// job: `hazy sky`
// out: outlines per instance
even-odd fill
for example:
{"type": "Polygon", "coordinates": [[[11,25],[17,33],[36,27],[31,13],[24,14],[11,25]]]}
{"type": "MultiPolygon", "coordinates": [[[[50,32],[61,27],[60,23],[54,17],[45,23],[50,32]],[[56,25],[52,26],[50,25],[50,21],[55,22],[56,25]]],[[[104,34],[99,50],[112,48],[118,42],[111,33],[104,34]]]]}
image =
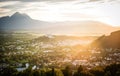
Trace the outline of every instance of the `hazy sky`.
{"type": "Polygon", "coordinates": [[[30,18],[37,19],[45,21],[50,21],[54,22],[59,21],[72,21],[89,20],[95,20],[99,21],[104,22],[113,26],[120,26],[120,0],[0,0],[0,17],[3,16],[7,15],[11,15],[16,12],[18,11],[19,12],[28,14],[28,15],[32,17],[30,18]]]}

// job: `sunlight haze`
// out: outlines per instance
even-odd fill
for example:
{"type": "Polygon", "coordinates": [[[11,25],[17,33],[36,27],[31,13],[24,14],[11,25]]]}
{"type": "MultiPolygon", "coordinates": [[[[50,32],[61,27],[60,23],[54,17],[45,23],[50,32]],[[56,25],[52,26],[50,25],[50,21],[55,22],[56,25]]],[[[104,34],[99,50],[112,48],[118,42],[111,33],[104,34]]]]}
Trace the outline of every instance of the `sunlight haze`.
{"type": "Polygon", "coordinates": [[[14,13],[18,11],[19,12],[28,14],[31,18],[38,20],[51,22],[68,21],[74,21],[93,20],[102,22],[108,24],[112,26],[120,26],[120,1],[118,0],[68,0],[60,0],[56,1],[52,0],[48,1],[50,0],[41,1],[43,0],[30,1],[32,0],[22,0],[24,1],[18,0],[0,0],[0,16],[11,15],[14,13]]]}

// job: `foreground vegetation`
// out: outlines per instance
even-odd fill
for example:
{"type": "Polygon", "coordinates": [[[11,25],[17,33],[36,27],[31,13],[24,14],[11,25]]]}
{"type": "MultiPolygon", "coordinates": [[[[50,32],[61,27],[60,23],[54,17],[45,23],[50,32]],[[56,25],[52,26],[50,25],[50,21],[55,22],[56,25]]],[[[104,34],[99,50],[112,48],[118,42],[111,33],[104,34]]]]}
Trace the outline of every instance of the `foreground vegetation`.
{"type": "Polygon", "coordinates": [[[85,70],[87,69],[82,66],[81,65],[76,68],[72,69],[74,68],[71,66],[67,66],[63,69],[59,68],[60,69],[56,68],[52,67],[53,68],[46,68],[34,69],[30,67],[23,71],[18,72],[17,70],[11,67],[8,67],[0,69],[0,76],[120,76],[120,64],[111,64],[111,65],[104,67],[95,67],[89,70],[85,70]]]}

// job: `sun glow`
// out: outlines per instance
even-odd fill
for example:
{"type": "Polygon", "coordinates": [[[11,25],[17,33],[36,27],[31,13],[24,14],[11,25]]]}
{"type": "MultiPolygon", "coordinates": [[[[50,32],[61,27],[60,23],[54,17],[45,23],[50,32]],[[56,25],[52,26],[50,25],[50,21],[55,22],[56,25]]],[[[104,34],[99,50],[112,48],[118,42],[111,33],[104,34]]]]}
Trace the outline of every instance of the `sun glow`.
{"type": "MultiPolygon", "coordinates": [[[[55,4],[50,3],[47,5],[44,3],[41,4],[41,7],[37,5],[33,5],[34,8],[30,9],[32,10],[24,10],[24,12],[29,14],[32,18],[41,20],[46,21],[52,22],[61,21],[73,21],[88,20],[94,20],[102,22],[104,22],[113,26],[115,26],[119,25],[118,19],[119,20],[118,18],[115,18],[119,16],[119,14],[118,16],[114,15],[111,14],[113,14],[117,11],[118,12],[120,12],[120,11],[115,10],[119,7],[120,7],[118,4],[115,4],[111,5],[108,3],[106,3],[102,4],[94,2],[88,3],[81,4],[83,3],[81,3],[77,4],[77,3],[73,1],[74,2],[69,2],[65,3],[67,2],[55,3],[55,4]],[[108,14],[107,9],[109,12],[108,14]],[[110,9],[111,7],[111,10],[108,9],[110,9]],[[112,20],[113,19],[115,20],[112,20]]],[[[119,13],[115,13],[117,14],[119,13]]]]}
{"type": "Polygon", "coordinates": [[[26,5],[26,2],[19,1],[5,2],[0,3],[0,10],[2,9],[0,16],[6,15],[7,14],[11,15],[15,12],[18,11],[22,13],[27,13],[31,18],[43,21],[55,22],[60,21],[73,21],[90,20],[94,20],[109,24],[113,26],[119,26],[120,24],[119,17],[120,19],[120,9],[119,11],[120,5],[118,0],[112,1],[106,0],[96,1],[84,0],[64,1],[65,0],[58,2],[59,1],[51,2],[50,1],[30,2],[28,1],[26,5]]]}

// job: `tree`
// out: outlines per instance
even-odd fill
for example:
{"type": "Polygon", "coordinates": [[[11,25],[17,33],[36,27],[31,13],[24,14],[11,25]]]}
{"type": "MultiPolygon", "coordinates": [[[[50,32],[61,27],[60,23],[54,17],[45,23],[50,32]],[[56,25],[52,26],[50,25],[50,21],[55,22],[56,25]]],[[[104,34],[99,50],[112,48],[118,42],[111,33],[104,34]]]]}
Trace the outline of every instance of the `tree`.
{"type": "Polygon", "coordinates": [[[27,69],[23,71],[23,76],[32,76],[33,70],[32,72],[32,67],[28,67],[27,69]]]}
{"type": "Polygon", "coordinates": [[[56,76],[64,76],[61,70],[60,69],[56,69],[55,73],[56,71],[56,76]]]}
{"type": "Polygon", "coordinates": [[[108,66],[106,66],[105,71],[105,75],[110,76],[119,76],[120,74],[120,64],[112,64],[108,66]]]}
{"type": "Polygon", "coordinates": [[[11,67],[8,67],[0,69],[0,76],[14,76],[15,74],[16,72],[17,74],[17,70],[15,68],[11,67]]]}
{"type": "Polygon", "coordinates": [[[81,76],[81,72],[83,71],[83,67],[80,65],[77,70],[78,71],[74,73],[74,76],[81,76]]]}
{"type": "Polygon", "coordinates": [[[34,70],[33,72],[33,76],[40,76],[40,71],[38,70],[34,70]]]}
{"type": "Polygon", "coordinates": [[[92,69],[91,68],[90,73],[94,74],[94,76],[104,76],[104,70],[103,69],[99,67],[96,67],[92,69]]]}
{"type": "Polygon", "coordinates": [[[63,70],[62,71],[64,76],[72,76],[72,70],[70,66],[65,66],[67,67],[63,70]]]}
{"type": "Polygon", "coordinates": [[[81,76],[94,76],[94,75],[87,71],[82,71],[81,74],[81,76]]]}

